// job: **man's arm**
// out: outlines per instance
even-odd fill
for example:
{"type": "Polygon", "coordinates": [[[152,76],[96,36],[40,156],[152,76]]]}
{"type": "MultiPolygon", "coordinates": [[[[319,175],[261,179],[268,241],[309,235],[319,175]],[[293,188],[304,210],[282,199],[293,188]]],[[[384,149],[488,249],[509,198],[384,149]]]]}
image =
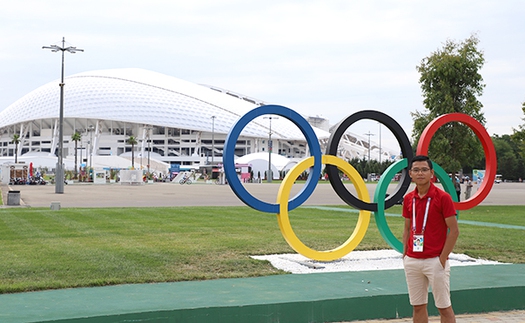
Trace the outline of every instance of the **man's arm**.
{"type": "Polygon", "coordinates": [[[459,236],[459,229],[457,220],[455,215],[450,217],[446,218],[445,217],[445,221],[449,231],[447,235],[446,241],[440,256],[440,261],[443,267],[445,267],[446,260],[447,260],[449,255],[452,251],[454,247],[459,236]]]}
{"type": "Polygon", "coordinates": [[[410,236],[411,224],[411,220],[407,218],[405,218],[405,221],[403,235],[403,257],[407,254],[408,246],[408,240],[410,236]]]}

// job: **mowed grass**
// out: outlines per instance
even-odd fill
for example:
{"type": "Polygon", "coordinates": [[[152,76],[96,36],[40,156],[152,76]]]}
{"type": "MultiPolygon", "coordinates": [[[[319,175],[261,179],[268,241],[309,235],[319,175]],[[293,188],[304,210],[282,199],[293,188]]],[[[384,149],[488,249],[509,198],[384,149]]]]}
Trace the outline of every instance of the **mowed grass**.
{"type": "MultiPolygon", "coordinates": [[[[268,262],[251,259],[249,255],[256,255],[294,252],[283,239],[275,215],[267,214],[244,207],[179,207],[169,208],[64,209],[60,210],[11,208],[0,210],[0,293],[6,293],[61,288],[118,284],[198,280],[272,275],[285,273],[272,267],[268,262]]],[[[326,250],[339,246],[351,235],[357,221],[358,212],[348,212],[349,207],[342,207],[345,212],[302,207],[289,213],[292,225],[300,239],[316,250],[326,250]]],[[[517,263],[525,263],[525,230],[460,224],[461,236],[454,251],[475,257],[517,263]]],[[[525,227],[525,216],[520,206],[478,207],[461,213],[459,219],[507,224],[525,227]]],[[[366,236],[356,250],[369,250],[389,248],[380,235],[372,217],[366,236]]],[[[404,219],[399,216],[401,208],[396,206],[386,212],[399,215],[386,217],[391,230],[400,238],[404,219]]]]}

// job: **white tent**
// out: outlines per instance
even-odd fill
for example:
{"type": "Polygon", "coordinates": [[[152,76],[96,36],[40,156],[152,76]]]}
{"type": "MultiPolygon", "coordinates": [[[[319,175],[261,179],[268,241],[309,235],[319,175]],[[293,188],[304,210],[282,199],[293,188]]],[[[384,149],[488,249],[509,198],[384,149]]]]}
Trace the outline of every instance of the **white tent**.
{"type": "MultiPolygon", "coordinates": [[[[234,163],[241,164],[246,164],[251,165],[254,176],[254,178],[258,178],[262,179],[266,176],[263,175],[268,171],[269,161],[269,154],[265,152],[257,152],[259,153],[254,153],[243,156],[236,159],[234,163]]],[[[299,162],[295,159],[290,159],[286,157],[273,153],[272,152],[271,159],[271,164],[273,179],[279,179],[280,171],[285,171],[289,169],[299,162]]]]}

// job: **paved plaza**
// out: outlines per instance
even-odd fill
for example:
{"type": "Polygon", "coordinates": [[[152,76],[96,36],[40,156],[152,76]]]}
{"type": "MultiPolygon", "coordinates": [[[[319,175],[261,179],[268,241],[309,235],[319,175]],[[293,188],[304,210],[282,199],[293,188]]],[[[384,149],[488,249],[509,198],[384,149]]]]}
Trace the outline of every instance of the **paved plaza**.
{"type": "MultiPolygon", "coordinates": [[[[33,207],[50,207],[51,202],[60,202],[61,207],[162,207],[185,206],[237,206],[244,205],[235,195],[228,185],[219,185],[202,183],[198,182],[190,185],[181,185],[177,183],[157,183],[131,186],[116,184],[75,184],[65,185],[64,194],[56,194],[54,185],[23,185],[3,186],[2,190],[4,201],[7,201],[7,190],[16,190],[20,191],[22,205],[33,207]]],[[[525,183],[501,183],[494,186],[482,205],[525,205],[525,183]]],[[[319,183],[311,197],[306,201],[304,205],[345,205],[333,190],[329,183],[319,183]]],[[[265,202],[275,203],[279,187],[279,183],[262,183],[258,184],[245,184],[246,189],[254,196],[265,202]]],[[[366,184],[372,199],[377,184],[366,184]]],[[[295,184],[291,194],[296,194],[303,186],[295,184]]],[[[396,185],[392,184],[387,191],[391,193],[395,190],[396,185]]],[[[348,184],[349,190],[355,192],[352,187],[348,184]]],[[[477,191],[474,186],[473,194],[477,191]]]]}

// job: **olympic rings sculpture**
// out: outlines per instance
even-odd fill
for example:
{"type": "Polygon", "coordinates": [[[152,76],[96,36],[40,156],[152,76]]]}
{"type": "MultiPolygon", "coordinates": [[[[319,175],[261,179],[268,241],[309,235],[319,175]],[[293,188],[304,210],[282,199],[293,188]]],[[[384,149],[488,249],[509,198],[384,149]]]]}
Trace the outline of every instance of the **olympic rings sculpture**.
{"type": "MultiPolygon", "coordinates": [[[[368,110],[360,111],[351,115],[339,123],[329,139],[326,154],[322,154],[318,140],[313,129],[303,117],[287,107],[276,105],[265,105],[252,110],[243,116],[234,124],[225,141],[223,159],[225,175],[230,186],[238,198],[251,208],[267,213],[276,214],[281,232],[288,244],[297,252],[310,259],[321,261],[332,261],[345,256],[357,247],[364,237],[370,222],[371,212],[373,212],[379,231],[383,238],[391,247],[399,252],[403,250],[402,242],[397,239],[386,222],[385,211],[402,198],[409,188],[411,180],[407,168],[414,156],[408,137],[402,128],[393,118],[379,111],[368,110]],[[264,202],[251,195],[241,183],[235,171],[234,152],[236,143],[244,127],[253,119],[266,114],[276,115],[286,118],[295,124],[305,136],[311,156],[294,166],[286,175],[278,191],[276,204],[264,202]],[[306,201],[314,191],[321,173],[322,164],[326,165],[326,172],[333,188],[340,198],[349,205],[360,210],[357,224],[351,236],[340,246],[332,250],[320,251],[309,248],[295,235],[287,213],[306,201]],[[364,180],[352,165],[336,156],[339,141],[349,126],[362,119],[369,119],[377,121],[389,128],[398,141],[404,158],[393,163],[381,176],[371,202],[364,180]],[[291,189],[295,181],[301,173],[311,167],[308,178],[302,190],[294,197],[289,199],[291,189]],[[347,175],[356,189],[358,197],[349,192],[340,180],[338,170],[347,175]],[[401,180],[394,193],[387,198],[387,188],[394,176],[402,171],[401,180]]],[[[486,197],[492,188],[496,174],[496,153],[492,141],[485,128],[474,118],[462,113],[453,113],[440,116],[427,125],[420,138],[416,151],[417,155],[426,155],[433,135],[442,125],[451,122],[460,122],[471,128],[481,142],[484,150],[486,163],[485,178],[477,192],[466,201],[458,202],[453,183],[446,172],[437,164],[433,163],[434,171],[436,176],[453,199],[456,210],[467,210],[481,203],[486,197]]]]}

